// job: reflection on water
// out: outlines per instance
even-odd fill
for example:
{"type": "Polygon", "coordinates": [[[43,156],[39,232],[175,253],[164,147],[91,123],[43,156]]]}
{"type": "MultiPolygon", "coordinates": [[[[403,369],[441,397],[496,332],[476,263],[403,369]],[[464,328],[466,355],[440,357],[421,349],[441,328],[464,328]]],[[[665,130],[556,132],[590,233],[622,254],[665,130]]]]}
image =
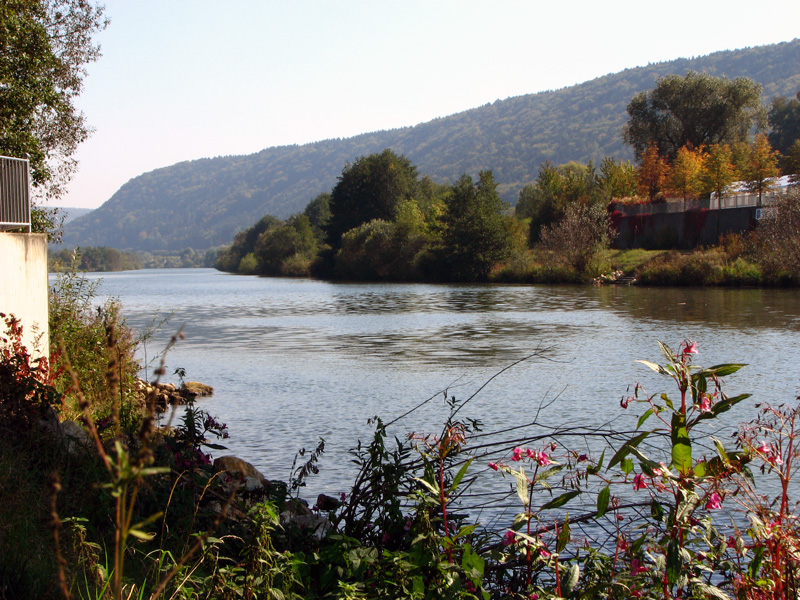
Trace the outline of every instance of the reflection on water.
{"type": "MultiPolygon", "coordinates": [[[[754,400],[728,414],[729,423],[751,418],[753,402],[793,400],[798,376],[800,305],[797,290],[659,289],[655,288],[487,285],[345,284],[235,276],[205,269],[144,271],[102,274],[101,294],[120,297],[129,323],[141,331],[161,315],[173,314],[168,324],[146,346],[149,361],[179,325],[188,336],[168,357],[168,371],[184,367],[188,377],[214,385],[216,394],[202,405],[230,425],[231,451],[254,463],[269,477],[287,477],[295,451],[325,437],[328,449],[317,481],[308,483],[313,491],[340,492],[352,475],[347,450],[370,435],[365,420],[378,414],[388,421],[443,389],[463,400],[508,364],[548,347],[545,357],[525,361],[498,376],[464,411],[464,416],[481,419],[489,432],[531,421],[540,405],[556,399],[536,417],[539,426],[563,426],[566,422],[598,427],[614,419],[630,427],[633,415],[621,412],[618,403],[627,386],[641,380],[651,392],[666,390],[666,382],[635,362],[636,358],[658,359],[657,339],[676,346],[685,338],[698,339],[702,363],[745,362],[750,366],[731,378],[731,393],[753,392],[754,400]]],[[[398,432],[438,430],[448,410],[439,397],[398,425],[398,432]]]]}

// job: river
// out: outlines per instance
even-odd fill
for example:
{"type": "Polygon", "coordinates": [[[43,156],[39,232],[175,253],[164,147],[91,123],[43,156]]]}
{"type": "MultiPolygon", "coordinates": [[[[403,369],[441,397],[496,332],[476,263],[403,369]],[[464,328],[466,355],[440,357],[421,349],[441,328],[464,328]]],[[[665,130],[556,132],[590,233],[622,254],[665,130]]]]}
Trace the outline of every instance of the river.
{"type": "Polygon", "coordinates": [[[635,360],[659,361],[659,339],[676,348],[685,338],[698,341],[698,365],[739,362],[749,365],[728,379],[728,394],[751,392],[754,396],[726,415],[726,427],[755,416],[755,402],[790,402],[797,394],[800,369],[800,291],[790,290],[491,285],[359,284],[237,276],[203,268],[88,274],[89,279],[100,279],[99,295],[120,298],[128,323],[139,332],[169,317],[141,349],[149,375],[168,338],[180,327],[186,337],[167,355],[167,381],[178,381],[173,371],[184,368],[187,378],[213,385],[214,395],[197,403],[230,427],[229,451],[251,462],[269,478],[288,480],[295,451],[327,441],[319,473],[308,481],[308,494],[346,492],[354,471],[347,451],[372,435],[366,420],[377,415],[389,422],[429,398],[433,399],[392,427],[397,435],[438,432],[449,411],[441,391],[461,402],[489,383],[459,414],[482,421],[485,431],[495,431],[536,420],[539,427],[570,425],[632,427],[640,411],[623,411],[618,403],[628,387],[642,381],[648,392],[674,392],[666,381],[635,360]],[[493,379],[501,370],[532,354],[493,379]]]}

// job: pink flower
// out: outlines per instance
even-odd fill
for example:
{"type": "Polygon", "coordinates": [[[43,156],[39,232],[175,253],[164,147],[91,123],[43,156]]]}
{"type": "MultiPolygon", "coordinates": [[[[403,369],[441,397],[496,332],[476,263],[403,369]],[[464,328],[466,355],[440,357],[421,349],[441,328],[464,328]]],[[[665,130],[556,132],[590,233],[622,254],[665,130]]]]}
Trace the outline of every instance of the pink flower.
{"type": "Polygon", "coordinates": [[[640,563],[638,559],[633,558],[631,562],[631,574],[636,575],[647,571],[647,567],[640,563]]]}
{"type": "Polygon", "coordinates": [[[516,536],[512,530],[508,530],[504,536],[504,538],[503,542],[504,546],[508,546],[514,544],[516,540],[516,536]]]}
{"type": "Polygon", "coordinates": [[[701,399],[699,404],[699,408],[701,412],[708,413],[706,412],[711,412],[711,397],[706,394],[701,394],[701,399]]]}
{"type": "Polygon", "coordinates": [[[526,449],[526,454],[528,458],[532,459],[536,459],[537,453],[530,449],[526,449]]]}
{"type": "Polygon", "coordinates": [[[498,466],[497,464],[493,462],[489,462],[488,465],[490,468],[496,471],[498,471],[498,466]]]}
{"type": "Polygon", "coordinates": [[[778,465],[779,466],[783,464],[783,462],[779,454],[773,454],[768,458],[769,462],[773,464],[774,465],[778,465]]]}
{"type": "Polygon", "coordinates": [[[544,451],[536,453],[536,459],[537,463],[541,466],[547,466],[552,462],[544,451]]]}
{"type": "Polygon", "coordinates": [[[518,447],[513,449],[512,454],[512,460],[516,462],[521,461],[524,450],[520,447],[518,447]]]}
{"type": "Polygon", "coordinates": [[[535,592],[534,592],[530,594],[529,599],[530,600],[538,600],[539,597],[537,593],[535,592]]]}
{"type": "Polygon", "coordinates": [[[633,484],[634,490],[642,489],[647,487],[647,483],[643,474],[640,473],[635,476],[633,480],[633,484]]]}
{"type": "Polygon", "coordinates": [[[584,454],[580,454],[577,459],[578,462],[585,462],[589,460],[588,455],[584,454]]]}
{"type": "Polygon", "coordinates": [[[539,555],[543,558],[547,558],[551,556],[551,553],[545,548],[543,547],[539,549],[539,555]]]}
{"type": "Polygon", "coordinates": [[[697,354],[698,352],[697,347],[697,343],[689,340],[685,340],[681,346],[681,355],[697,354]]]}
{"type": "Polygon", "coordinates": [[[756,449],[760,452],[766,454],[771,454],[772,452],[771,446],[766,442],[762,441],[760,446],[756,449]]]}
{"type": "Polygon", "coordinates": [[[621,408],[626,409],[628,408],[629,404],[633,399],[632,397],[627,397],[623,396],[620,401],[620,404],[621,408]]]}
{"type": "Polygon", "coordinates": [[[721,509],[722,498],[719,493],[714,492],[709,495],[708,500],[705,506],[707,510],[717,509],[721,509]]]}

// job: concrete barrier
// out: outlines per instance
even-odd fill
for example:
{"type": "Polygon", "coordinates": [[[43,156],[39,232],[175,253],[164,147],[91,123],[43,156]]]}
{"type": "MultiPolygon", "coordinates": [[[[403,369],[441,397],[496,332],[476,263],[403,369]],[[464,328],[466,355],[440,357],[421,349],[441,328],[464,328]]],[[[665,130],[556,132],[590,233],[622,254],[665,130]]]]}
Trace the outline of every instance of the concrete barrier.
{"type": "Polygon", "coordinates": [[[48,291],[47,252],[47,234],[11,233],[0,233],[0,312],[16,316],[23,324],[23,341],[33,356],[49,356],[48,291]]]}

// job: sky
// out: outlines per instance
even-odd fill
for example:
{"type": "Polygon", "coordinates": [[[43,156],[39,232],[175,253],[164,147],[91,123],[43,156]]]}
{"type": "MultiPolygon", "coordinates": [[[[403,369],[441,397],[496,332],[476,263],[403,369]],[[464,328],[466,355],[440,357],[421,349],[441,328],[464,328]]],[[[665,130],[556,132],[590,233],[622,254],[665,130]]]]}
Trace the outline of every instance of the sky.
{"type": "Polygon", "coordinates": [[[413,125],[510,97],[560,88],[633,67],[725,50],[789,41],[800,35],[800,3],[795,0],[675,0],[671,2],[554,0],[153,0],[105,0],[108,28],[96,35],[103,56],[89,66],[83,92],[76,102],[95,131],[75,155],[81,164],[64,197],[52,205],[95,208],[110,198],[124,183],[142,173],[191,159],[253,153],[268,147],[306,143],[413,125]]]}

